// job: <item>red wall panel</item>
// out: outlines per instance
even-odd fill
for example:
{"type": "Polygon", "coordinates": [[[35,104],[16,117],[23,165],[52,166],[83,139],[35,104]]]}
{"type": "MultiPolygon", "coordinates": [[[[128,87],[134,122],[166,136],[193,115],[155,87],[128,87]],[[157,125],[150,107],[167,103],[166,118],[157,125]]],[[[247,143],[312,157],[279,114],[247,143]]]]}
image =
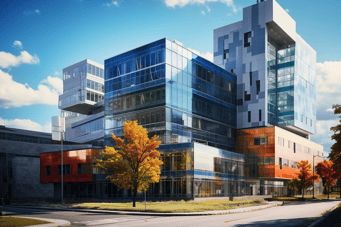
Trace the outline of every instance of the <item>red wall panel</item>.
{"type": "MultiPolygon", "coordinates": [[[[70,164],[70,175],[63,175],[63,182],[89,182],[93,181],[93,174],[89,173],[90,174],[77,174],[78,163],[85,163],[91,166],[92,159],[98,155],[99,151],[98,149],[87,149],[89,150],[66,151],[63,152],[63,164],[70,164]]],[[[55,153],[44,153],[40,155],[41,183],[54,183],[61,182],[61,175],[58,175],[58,167],[61,163],[61,155],[60,151],[55,153]],[[51,175],[46,177],[46,169],[49,164],[51,167],[51,175]]]]}

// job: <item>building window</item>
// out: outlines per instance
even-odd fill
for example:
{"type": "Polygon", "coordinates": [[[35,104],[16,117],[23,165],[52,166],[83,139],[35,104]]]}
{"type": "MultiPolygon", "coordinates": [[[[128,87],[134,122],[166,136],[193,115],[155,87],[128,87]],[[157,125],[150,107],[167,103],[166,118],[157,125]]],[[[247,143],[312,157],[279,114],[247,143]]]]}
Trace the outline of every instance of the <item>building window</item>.
{"type": "Polygon", "coordinates": [[[251,99],[251,94],[247,94],[247,91],[244,92],[244,97],[245,101],[250,101],[251,99]]]}
{"type": "Polygon", "coordinates": [[[278,145],[283,146],[284,146],[284,139],[280,137],[278,137],[278,145]]]}
{"type": "Polygon", "coordinates": [[[288,167],[289,167],[289,160],[284,158],[283,159],[283,166],[288,167]]]}
{"type": "Polygon", "coordinates": [[[82,163],[78,163],[77,174],[82,174],[82,163]]]}
{"type": "Polygon", "coordinates": [[[297,169],[297,166],[296,161],[292,161],[292,168],[297,169]]]}
{"type": "Polygon", "coordinates": [[[224,59],[228,59],[229,57],[229,49],[225,49],[227,50],[224,50],[224,59]]]}
{"type": "Polygon", "coordinates": [[[244,33],[244,47],[249,47],[250,45],[249,38],[251,38],[251,30],[250,32],[244,33]]]}
{"type": "Polygon", "coordinates": [[[237,105],[239,106],[243,105],[243,99],[238,99],[237,105]]]}
{"type": "Polygon", "coordinates": [[[259,94],[260,90],[260,80],[257,80],[256,82],[257,92],[257,96],[259,94]]]}
{"type": "Polygon", "coordinates": [[[279,164],[281,170],[282,168],[282,158],[279,158],[279,164]]]}
{"type": "Polygon", "coordinates": [[[251,111],[248,111],[248,122],[251,122],[251,111]]]}
{"type": "Polygon", "coordinates": [[[249,72],[250,86],[252,86],[252,72],[249,72]]]}
{"type": "Polygon", "coordinates": [[[52,166],[48,165],[46,167],[46,176],[51,176],[51,167],[52,166]]]}
{"type": "Polygon", "coordinates": [[[256,137],[258,138],[254,138],[254,145],[264,145],[268,144],[268,137],[256,137]]]}
{"type": "Polygon", "coordinates": [[[259,121],[262,121],[262,112],[263,111],[259,110],[259,121]]]}
{"type": "MultiPolygon", "coordinates": [[[[70,164],[64,164],[63,167],[63,175],[70,175],[70,164]]],[[[61,175],[61,165],[58,165],[58,175],[61,175]]]]}
{"type": "Polygon", "coordinates": [[[274,165],[275,163],[275,157],[258,157],[258,165],[274,165]]]}
{"type": "Polygon", "coordinates": [[[296,152],[296,143],[293,143],[293,148],[295,154],[296,152]]]}

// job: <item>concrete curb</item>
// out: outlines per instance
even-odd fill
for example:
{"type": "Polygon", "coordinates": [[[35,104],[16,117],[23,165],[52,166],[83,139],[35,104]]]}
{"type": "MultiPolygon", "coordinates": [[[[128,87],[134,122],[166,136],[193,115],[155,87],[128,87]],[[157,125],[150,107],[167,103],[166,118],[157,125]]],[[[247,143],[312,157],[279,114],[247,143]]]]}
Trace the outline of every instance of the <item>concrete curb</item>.
{"type": "Polygon", "coordinates": [[[37,209],[65,211],[90,212],[93,213],[110,213],[114,214],[135,215],[160,216],[188,216],[209,215],[216,215],[229,214],[246,212],[258,210],[265,209],[272,207],[279,206],[283,204],[283,202],[279,202],[275,201],[273,202],[269,202],[269,204],[267,205],[263,205],[250,207],[240,208],[229,210],[208,211],[202,212],[180,213],[162,213],[148,212],[126,211],[101,210],[87,209],[80,209],[58,208],[43,207],[25,206],[10,206],[13,208],[37,209]]]}
{"type": "Polygon", "coordinates": [[[43,221],[52,222],[52,223],[47,224],[33,225],[29,227],[50,227],[65,226],[69,226],[72,224],[68,221],[59,219],[54,219],[38,218],[22,216],[5,216],[8,217],[16,217],[23,218],[34,219],[43,221]]]}
{"type": "Polygon", "coordinates": [[[318,220],[317,220],[307,227],[314,227],[318,225],[328,218],[333,211],[338,208],[339,204],[337,204],[337,205],[330,209],[329,212],[318,218],[318,220]]]}

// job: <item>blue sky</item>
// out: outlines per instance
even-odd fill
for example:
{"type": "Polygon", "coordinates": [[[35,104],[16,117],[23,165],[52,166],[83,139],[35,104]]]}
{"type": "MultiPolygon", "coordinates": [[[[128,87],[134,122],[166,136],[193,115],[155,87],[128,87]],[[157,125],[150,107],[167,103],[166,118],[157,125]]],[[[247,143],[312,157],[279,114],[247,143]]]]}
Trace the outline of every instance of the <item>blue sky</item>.
{"type": "MultiPolygon", "coordinates": [[[[61,92],[62,88],[61,76],[63,68],[87,58],[102,64],[105,59],[161,38],[166,37],[180,41],[187,47],[200,52],[204,57],[212,58],[213,40],[213,29],[238,21],[242,20],[242,8],[256,3],[256,0],[104,0],[15,1],[9,0],[2,0],[0,4],[0,29],[1,33],[0,52],[0,123],[12,127],[43,131],[50,131],[51,116],[59,115],[59,110],[57,106],[58,96],[61,92]]],[[[331,104],[341,103],[339,96],[341,81],[339,76],[341,69],[341,48],[340,41],[341,33],[339,15],[341,1],[333,0],[316,1],[302,0],[298,1],[290,0],[278,0],[277,2],[283,7],[296,22],[297,32],[317,51],[317,133],[311,140],[324,144],[324,151],[329,151],[332,144],[329,128],[337,123],[338,117],[333,115],[331,104]]]]}

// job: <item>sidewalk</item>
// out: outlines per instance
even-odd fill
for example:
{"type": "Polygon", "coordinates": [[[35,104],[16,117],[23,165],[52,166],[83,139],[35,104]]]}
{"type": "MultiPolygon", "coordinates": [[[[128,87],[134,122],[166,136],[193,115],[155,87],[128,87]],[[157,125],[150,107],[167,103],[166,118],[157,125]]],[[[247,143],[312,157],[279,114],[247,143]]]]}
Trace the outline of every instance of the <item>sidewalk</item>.
{"type": "Polygon", "coordinates": [[[251,207],[239,208],[228,210],[207,211],[203,212],[197,212],[175,213],[162,213],[150,212],[128,211],[118,211],[110,210],[88,209],[81,209],[59,208],[42,207],[30,206],[9,206],[15,208],[36,209],[54,210],[59,211],[77,211],[81,212],[102,213],[120,214],[129,215],[137,215],[158,216],[187,216],[208,215],[219,215],[226,214],[239,213],[252,211],[264,209],[272,207],[279,206],[283,204],[283,202],[273,201],[275,202],[269,202],[269,204],[265,205],[255,206],[251,207]]]}
{"type": "MultiPolygon", "coordinates": [[[[315,222],[308,226],[311,227],[319,227],[330,226],[328,227],[336,226],[340,226],[341,220],[341,208],[337,207],[340,205],[337,205],[330,209],[329,212],[318,218],[315,222]]],[[[340,201],[341,201],[341,199],[336,199],[340,201]]]]}

